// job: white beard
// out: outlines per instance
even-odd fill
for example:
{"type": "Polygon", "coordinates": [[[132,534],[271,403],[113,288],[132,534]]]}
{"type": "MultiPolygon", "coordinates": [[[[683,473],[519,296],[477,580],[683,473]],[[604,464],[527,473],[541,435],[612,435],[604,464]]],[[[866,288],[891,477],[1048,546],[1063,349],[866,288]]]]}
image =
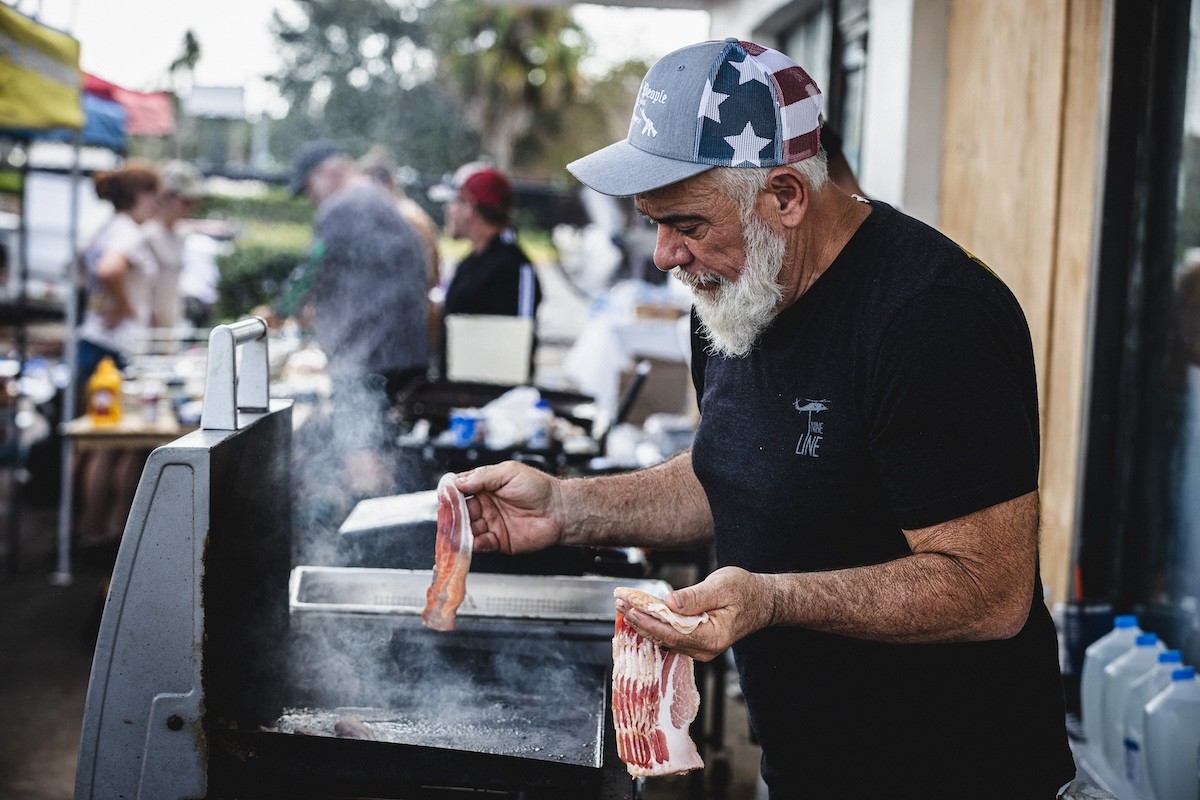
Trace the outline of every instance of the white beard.
{"type": "Polygon", "coordinates": [[[700,332],[709,342],[708,352],[723,357],[741,357],[746,356],[774,318],[783,294],[776,281],[782,266],[785,253],[785,241],[755,217],[747,225],[745,231],[745,268],[735,282],[716,276],[693,277],[677,268],[673,270],[677,278],[692,289],[693,303],[701,322],[700,332]],[[697,287],[717,284],[716,290],[696,291],[697,287]]]}

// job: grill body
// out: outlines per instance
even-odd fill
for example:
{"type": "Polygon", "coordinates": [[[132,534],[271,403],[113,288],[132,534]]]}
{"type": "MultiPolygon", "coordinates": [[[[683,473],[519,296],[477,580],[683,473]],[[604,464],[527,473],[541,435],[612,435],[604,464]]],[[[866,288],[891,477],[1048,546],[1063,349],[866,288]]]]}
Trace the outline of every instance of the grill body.
{"type": "Polygon", "coordinates": [[[287,585],[290,560],[290,467],[291,405],[275,402],[269,412],[243,416],[244,428],[234,431],[198,430],[152,453],[142,474],[117,557],[95,650],[82,729],[75,798],[202,798],[207,794],[207,728],[216,715],[228,715],[250,724],[275,718],[284,676],[283,638],[287,628],[287,585]]]}

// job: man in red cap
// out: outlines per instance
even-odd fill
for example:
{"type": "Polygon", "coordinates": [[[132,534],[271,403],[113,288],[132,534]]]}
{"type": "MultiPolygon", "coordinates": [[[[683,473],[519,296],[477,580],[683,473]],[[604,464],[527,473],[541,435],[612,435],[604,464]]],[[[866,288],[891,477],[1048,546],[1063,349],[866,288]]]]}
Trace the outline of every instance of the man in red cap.
{"type": "MultiPolygon", "coordinates": [[[[528,257],[516,242],[516,235],[512,226],[512,189],[510,181],[501,171],[491,166],[471,165],[455,175],[454,194],[446,207],[446,232],[450,237],[469,240],[472,252],[458,264],[445,295],[443,310],[442,340],[445,344],[445,317],[451,314],[470,314],[514,316],[535,320],[542,293],[535,271],[528,257]]],[[[445,375],[445,349],[443,345],[442,370],[445,375]]],[[[531,349],[530,360],[532,376],[533,353],[531,349]]]]}

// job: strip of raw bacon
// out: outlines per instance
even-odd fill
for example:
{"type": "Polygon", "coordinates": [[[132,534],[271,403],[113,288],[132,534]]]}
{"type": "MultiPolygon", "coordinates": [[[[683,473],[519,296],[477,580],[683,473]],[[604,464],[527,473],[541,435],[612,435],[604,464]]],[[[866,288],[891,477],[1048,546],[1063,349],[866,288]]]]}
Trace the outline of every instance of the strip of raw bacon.
{"type": "Polygon", "coordinates": [[[427,603],[421,617],[426,627],[439,631],[452,631],[456,629],[456,612],[466,595],[466,581],[471,559],[473,539],[465,497],[454,485],[454,473],[448,473],[441,478],[437,487],[438,506],[435,557],[431,584],[427,591],[427,603]]]}
{"type": "MultiPolygon", "coordinates": [[[[679,774],[703,767],[703,762],[687,729],[698,713],[700,700],[694,677],[694,662],[690,657],[670,651],[643,637],[625,623],[623,614],[617,613],[613,642],[613,681],[612,702],[618,754],[633,777],[679,774]]],[[[706,614],[693,617],[672,612],[658,598],[635,589],[620,586],[613,594],[628,603],[669,623],[682,632],[689,633],[708,618],[706,614]]]]}
{"type": "Polygon", "coordinates": [[[708,620],[707,612],[699,615],[683,615],[670,610],[662,600],[646,592],[630,587],[616,587],[613,593],[616,598],[623,600],[630,605],[648,613],[669,624],[682,634],[690,634],[702,623],[708,620]]]}

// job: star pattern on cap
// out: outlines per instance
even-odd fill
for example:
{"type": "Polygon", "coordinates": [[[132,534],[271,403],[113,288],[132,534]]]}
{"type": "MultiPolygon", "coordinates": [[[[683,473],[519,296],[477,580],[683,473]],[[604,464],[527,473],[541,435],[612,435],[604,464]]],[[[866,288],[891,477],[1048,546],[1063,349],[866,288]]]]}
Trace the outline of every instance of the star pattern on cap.
{"type": "Polygon", "coordinates": [[[766,167],[789,163],[812,156],[819,148],[820,91],[807,73],[783,53],[744,40],[723,43],[717,62],[701,84],[698,78],[695,118],[700,129],[693,143],[693,159],[700,163],[722,166],[766,167]]]}
{"type": "Polygon", "coordinates": [[[744,163],[748,163],[761,167],[760,154],[763,148],[773,141],[769,138],[764,138],[756,135],[751,122],[747,121],[742,131],[736,135],[724,137],[725,141],[733,148],[734,154],[730,161],[730,166],[738,166],[744,163]]]}
{"type": "Polygon", "coordinates": [[[757,81],[765,85],[767,84],[766,74],[752,59],[748,57],[739,62],[729,61],[730,65],[738,71],[739,75],[739,85],[745,84],[751,81],[757,81]]]}
{"type": "Polygon", "coordinates": [[[705,117],[715,122],[720,123],[720,106],[730,95],[714,91],[711,80],[708,80],[706,84],[698,117],[705,117]]]}

